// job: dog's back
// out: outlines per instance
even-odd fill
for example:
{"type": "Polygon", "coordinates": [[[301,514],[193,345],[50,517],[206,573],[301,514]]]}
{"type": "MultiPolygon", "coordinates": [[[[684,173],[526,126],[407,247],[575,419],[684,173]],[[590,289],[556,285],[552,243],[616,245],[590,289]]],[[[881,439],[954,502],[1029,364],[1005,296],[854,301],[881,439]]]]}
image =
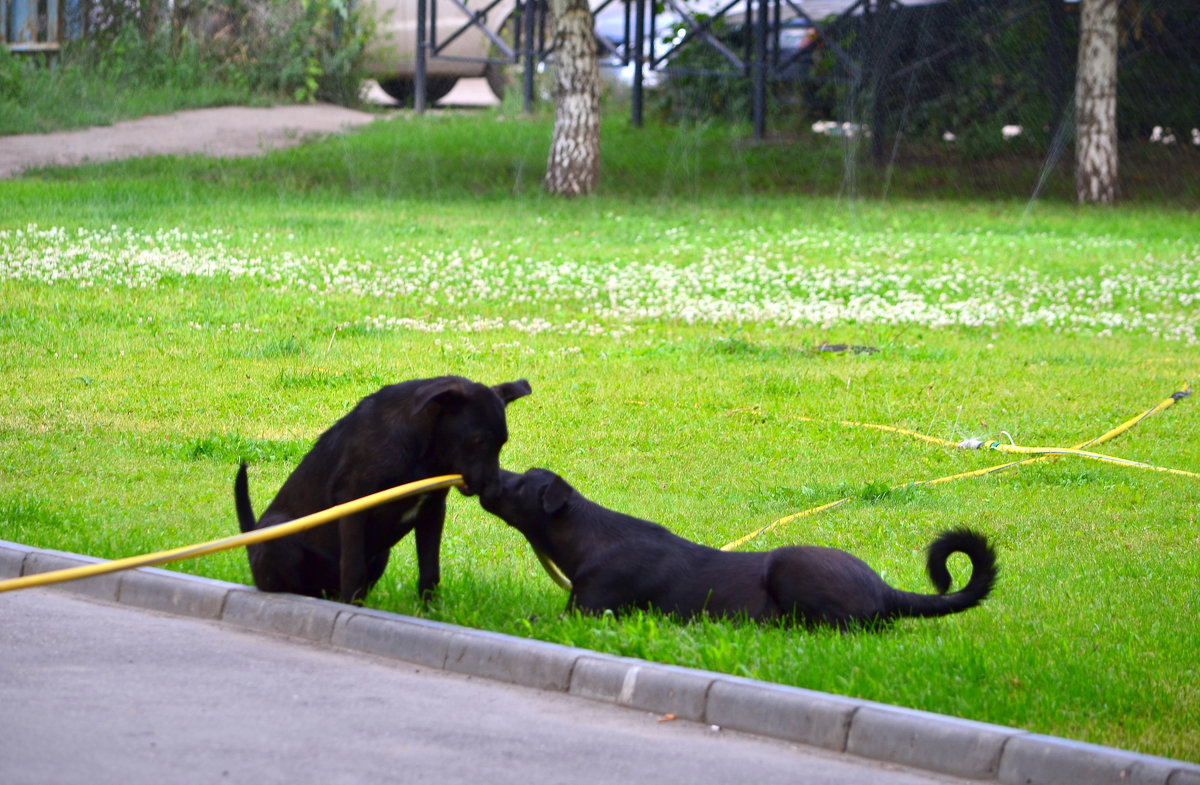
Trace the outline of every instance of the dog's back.
{"type": "Polygon", "coordinates": [[[655,609],[686,619],[702,614],[720,617],[766,618],[775,612],[763,585],[764,567],[767,554],[751,552],[727,553],[683,538],[656,523],[611,510],[576,494],[570,525],[577,532],[585,530],[588,553],[574,601],[584,610],[655,609]]]}

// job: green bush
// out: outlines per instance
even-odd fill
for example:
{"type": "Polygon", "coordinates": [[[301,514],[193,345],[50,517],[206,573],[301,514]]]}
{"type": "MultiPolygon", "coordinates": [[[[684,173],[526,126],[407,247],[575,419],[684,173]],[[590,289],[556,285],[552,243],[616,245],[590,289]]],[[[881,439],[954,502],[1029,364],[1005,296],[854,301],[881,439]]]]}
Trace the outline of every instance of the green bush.
{"type": "Polygon", "coordinates": [[[26,94],[27,78],[26,70],[18,56],[14,55],[6,47],[0,47],[0,95],[15,102],[20,102],[24,100],[26,94]]]}
{"type": "Polygon", "coordinates": [[[299,2],[272,0],[251,4],[233,1],[210,4],[202,16],[210,29],[216,21],[224,26],[202,43],[217,61],[238,70],[234,78],[254,92],[299,101],[326,100],[347,105],[357,104],[359,86],[365,77],[361,64],[367,29],[359,16],[351,11],[344,0],[303,0],[299,2]]]}
{"type": "Polygon", "coordinates": [[[357,105],[363,74],[361,64],[367,29],[342,0],[269,0],[248,4],[235,0],[177,3],[168,19],[141,6],[106,1],[90,6],[84,38],[68,42],[52,60],[42,55],[15,55],[0,47],[0,134],[39,132],[110,123],[127,118],[216,105],[323,100],[346,105],[357,105]]]}
{"type": "MultiPolygon", "coordinates": [[[[713,36],[743,60],[747,69],[740,69],[715,48],[698,38],[683,45],[670,59],[666,69],[667,77],[662,90],[652,97],[652,104],[659,115],[671,122],[703,122],[716,119],[734,123],[751,121],[753,109],[753,79],[746,31],[742,27],[729,24],[723,17],[711,21],[710,30],[713,36]]],[[[802,82],[793,78],[781,79],[770,75],[767,80],[767,110],[774,124],[795,122],[798,116],[802,119],[809,115],[800,99],[802,82]]],[[[806,73],[809,65],[804,62],[799,69],[806,73]]],[[[671,30],[671,38],[679,30],[671,30]]]]}

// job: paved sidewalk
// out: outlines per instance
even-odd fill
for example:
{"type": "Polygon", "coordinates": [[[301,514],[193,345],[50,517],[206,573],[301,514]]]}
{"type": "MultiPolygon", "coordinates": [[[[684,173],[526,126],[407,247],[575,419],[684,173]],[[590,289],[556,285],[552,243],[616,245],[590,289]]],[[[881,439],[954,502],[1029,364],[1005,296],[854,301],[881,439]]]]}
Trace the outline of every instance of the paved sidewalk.
{"type": "MultiPolygon", "coordinates": [[[[1200,785],[1199,765],[856,699],[600,653],[330,602],[283,595],[152,567],[89,577],[45,588],[0,593],[0,783],[185,781],[209,782],[228,771],[230,781],[308,783],[382,781],[648,783],[754,781],[909,783],[953,782],[955,777],[1017,785],[1200,785]]],[[[97,559],[0,541],[0,580],[94,563],[97,559]]]]}
{"type": "Polygon", "coordinates": [[[246,783],[364,783],[407,782],[503,784],[611,783],[615,785],[731,782],[914,785],[955,781],[682,721],[660,722],[655,714],[240,630],[222,624],[90,601],[56,590],[32,589],[0,595],[0,779],[7,785],[246,783]]]}

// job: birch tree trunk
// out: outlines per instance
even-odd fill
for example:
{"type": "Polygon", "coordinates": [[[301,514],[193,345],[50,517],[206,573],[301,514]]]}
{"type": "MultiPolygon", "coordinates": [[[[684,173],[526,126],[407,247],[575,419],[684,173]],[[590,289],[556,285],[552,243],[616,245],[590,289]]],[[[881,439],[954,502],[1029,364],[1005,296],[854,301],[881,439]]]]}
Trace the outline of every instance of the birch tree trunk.
{"type": "Polygon", "coordinates": [[[593,17],[587,0],[548,0],[554,27],[553,39],[556,75],[554,132],[544,184],[548,192],[569,197],[586,195],[593,192],[599,177],[600,121],[599,97],[600,84],[593,17]]]}
{"type": "Polygon", "coordinates": [[[1076,125],[1077,129],[1075,182],[1077,198],[1080,203],[1114,204],[1118,196],[1118,157],[1116,115],[1118,34],[1118,0],[1080,0],[1081,23],[1076,86],[1076,125]]]}

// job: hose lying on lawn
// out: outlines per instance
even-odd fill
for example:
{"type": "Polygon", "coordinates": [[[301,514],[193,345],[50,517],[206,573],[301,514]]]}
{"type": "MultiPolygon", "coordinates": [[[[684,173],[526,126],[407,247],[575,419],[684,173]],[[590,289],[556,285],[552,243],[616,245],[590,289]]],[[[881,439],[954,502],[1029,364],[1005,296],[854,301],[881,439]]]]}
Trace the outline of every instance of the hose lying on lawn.
{"type": "MultiPolygon", "coordinates": [[[[892,426],[838,420],[838,424],[850,427],[861,427],[903,434],[941,445],[976,449],[983,447],[1009,453],[1030,454],[1035,457],[939,478],[896,485],[891,490],[913,487],[930,486],[961,479],[991,474],[1045,460],[1062,455],[1100,460],[1121,465],[1193,477],[1200,477],[1198,473],[1164,467],[1088,452],[1081,449],[1108,441],[1122,434],[1151,416],[1164,410],[1191,394],[1190,387],[1186,383],[1182,388],[1158,404],[1099,436],[1070,448],[1036,448],[1007,445],[997,442],[954,442],[892,426]]],[[[728,551],[740,546],[761,535],[795,520],[839,507],[855,497],[846,497],[819,506],[780,518],[736,540],[721,546],[721,550],[728,551]]],[[[796,418],[806,422],[818,422],[812,418],[796,418]]]]}
{"type": "Polygon", "coordinates": [[[0,581],[0,592],[64,582],[139,567],[163,564],[272,540],[324,524],[344,516],[392,501],[423,493],[463,485],[462,475],[438,476],[401,485],[332,507],[285,523],[211,541],[153,553],[0,581]]]}
{"type": "MultiPolygon", "coordinates": [[[[141,567],[168,563],[268,541],[328,523],[341,517],[392,501],[423,493],[463,485],[462,475],[442,475],[397,486],[284,523],[203,543],[147,554],[0,581],[0,592],[47,585],[141,567]]],[[[1187,476],[1200,477],[1195,473],[1087,452],[1081,449],[1115,438],[1148,417],[1165,409],[1192,393],[1186,384],[1182,389],[1157,405],[1100,436],[1071,448],[1030,448],[998,443],[955,443],[896,427],[843,421],[841,425],[865,427],[899,433],[950,446],[976,448],[985,446],[1002,451],[1032,454],[1036,457],[939,478],[894,486],[893,490],[906,487],[929,486],[964,478],[989,474],[1062,455],[1083,457],[1187,476]]],[[[814,508],[783,517],[739,539],[722,546],[721,550],[728,551],[789,522],[843,505],[854,497],[847,497],[814,508]]],[[[554,562],[535,549],[536,556],[549,576],[560,586],[569,590],[572,584],[554,562]]]]}

